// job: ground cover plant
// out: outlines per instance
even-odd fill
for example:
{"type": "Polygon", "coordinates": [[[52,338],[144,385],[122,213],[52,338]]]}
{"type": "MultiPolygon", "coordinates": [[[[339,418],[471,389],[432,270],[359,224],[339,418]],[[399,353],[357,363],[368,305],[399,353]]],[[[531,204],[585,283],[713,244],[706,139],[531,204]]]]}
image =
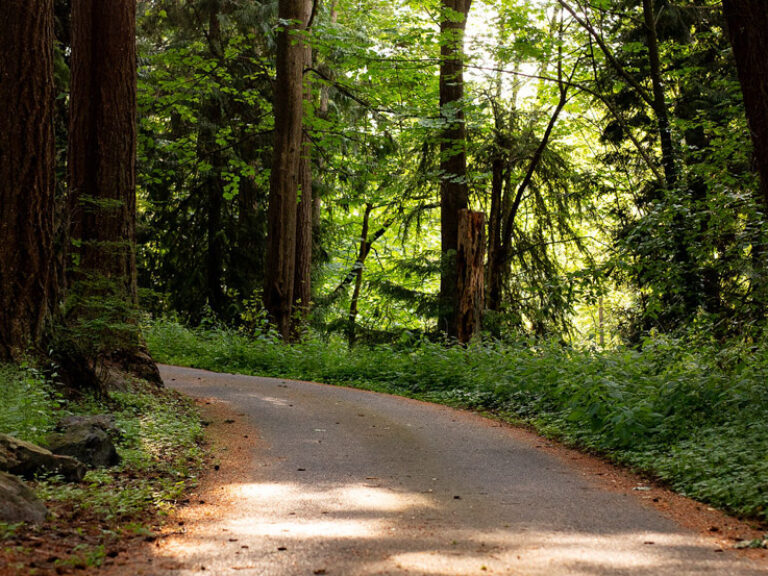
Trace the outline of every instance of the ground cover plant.
{"type": "Polygon", "coordinates": [[[606,351],[579,349],[559,343],[534,341],[476,343],[468,347],[449,347],[424,340],[404,341],[395,346],[349,348],[341,340],[312,338],[287,346],[267,337],[253,339],[231,329],[190,329],[173,322],[156,322],[148,332],[148,343],[158,361],[218,371],[311,380],[393,393],[490,412],[513,422],[528,424],[546,435],[601,454],[657,478],[679,492],[744,517],[768,522],[768,437],[764,423],[768,420],[768,356],[764,347],[691,343],[656,335],[647,339],[641,350],[625,349],[606,351]]]}
{"type": "Polygon", "coordinates": [[[0,370],[0,379],[4,392],[0,402],[0,431],[29,441],[40,442],[64,416],[110,412],[120,434],[116,447],[123,461],[114,468],[89,470],[81,483],[69,483],[57,476],[39,478],[30,484],[49,509],[49,519],[40,527],[0,524],[0,572],[6,569],[12,573],[35,574],[61,573],[74,569],[110,562],[123,551],[132,539],[153,539],[155,528],[175,505],[184,499],[184,492],[195,484],[203,462],[202,429],[199,416],[192,401],[175,393],[133,380],[129,390],[110,393],[108,400],[80,395],[74,399],[66,399],[56,386],[34,369],[3,366],[0,370]]]}

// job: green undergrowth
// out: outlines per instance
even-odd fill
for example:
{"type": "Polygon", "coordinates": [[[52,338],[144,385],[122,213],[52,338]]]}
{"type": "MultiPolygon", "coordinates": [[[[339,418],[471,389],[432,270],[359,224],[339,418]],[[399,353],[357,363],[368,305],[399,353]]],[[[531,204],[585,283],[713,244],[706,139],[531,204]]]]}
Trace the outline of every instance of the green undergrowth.
{"type": "Polygon", "coordinates": [[[11,543],[16,538],[23,545],[25,535],[54,532],[72,540],[71,554],[56,560],[58,567],[100,565],[110,547],[114,548],[127,537],[149,535],[153,529],[195,483],[203,462],[202,427],[199,415],[192,401],[174,392],[160,389],[140,381],[133,381],[130,391],[111,392],[108,399],[82,398],[66,401],[40,373],[29,367],[0,366],[0,431],[33,442],[43,442],[46,434],[65,416],[110,413],[119,431],[116,446],[122,460],[117,467],[89,470],[81,483],[70,483],[57,476],[39,478],[31,485],[49,508],[49,520],[38,529],[0,524],[0,540],[7,542],[4,551],[13,557],[15,549],[11,543]]]}
{"type": "Polygon", "coordinates": [[[45,500],[68,501],[75,512],[80,511],[94,515],[108,523],[129,524],[146,513],[166,514],[183,495],[187,487],[194,484],[203,459],[203,452],[201,447],[202,429],[199,416],[191,401],[173,392],[155,390],[149,385],[140,385],[136,390],[129,392],[112,392],[107,405],[92,401],[76,406],[77,413],[99,413],[108,412],[114,416],[116,425],[120,432],[117,448],[122,460],[118,467],[90,470],[82,483],[72,484],[55,477],[41,480],[38,484],[38,492],[45,500]]]}
{"type": "Polygon", "coordinates": [[[47,383],[40,372],[29,366],[0,365],[0,432],[33,442],[41,441],[56,423],[57,413],[64,405],[64,401],[51,385],[47,383]]]}
{"type": "Polygon", "coordinates": [[[156,322],[147,333],[153,355],[161,362],[221,371],[321,381],[404,395],[493,413],[510,421],[530,425],[545,435],[602,455],[655,477],[681,493],[745,517],[768,521],[768,349],[762,347],[695,345],[658,336],[647,340],[641,351],[626,349],[605,351],[583,350],[548,342],[480,343],[466,348],[446,346],[425,341],[403,342],[396,346],[348,349],[342,342],[313,339],[294,345],[281,345],[268,338],[255,339],[227,330],[193,330],[171,322],[156,322]]]}

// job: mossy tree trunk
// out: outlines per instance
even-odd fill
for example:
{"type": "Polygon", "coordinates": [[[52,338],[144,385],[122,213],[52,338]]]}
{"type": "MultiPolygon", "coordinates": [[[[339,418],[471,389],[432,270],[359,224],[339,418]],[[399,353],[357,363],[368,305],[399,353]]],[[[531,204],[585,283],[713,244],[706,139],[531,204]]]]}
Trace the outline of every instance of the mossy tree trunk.
{"type": "MultiPolygon", "coordinates": [[[[307,126],[303,126],[299,166],[299,181],[300,197],[297,208],[296,255],[294,290],[294,305],[296,310],[293,334],[298,336],[302,324],[306,319],[311,309],[311,300],[312,296],[311,281],[312,264],[314,208],[313,191],[312,160],[312,147],[307,126]]],[[[303,96],[304,116],[305,120],[312,105],[312,87],[308,75],[304,74],[303,96]]],[[[304,44],[304,71],[312,66],[312,49],[308,42],[304,44]]]]}
{"type": "Polygon", "coordinates": [[[79,0],[73,3],[69,152],[68,162],[69,172],[70,244],[74,283],[71,289],[73,322],[82,337],[91,339],[85,354],[114,360],[130,371],[150,380],[160,381],[156,366],[143,348],[136,322],[138,303],[135,248],[137,119],[136,114],[137,67],[136,54],[136,0],[79,0]]]}

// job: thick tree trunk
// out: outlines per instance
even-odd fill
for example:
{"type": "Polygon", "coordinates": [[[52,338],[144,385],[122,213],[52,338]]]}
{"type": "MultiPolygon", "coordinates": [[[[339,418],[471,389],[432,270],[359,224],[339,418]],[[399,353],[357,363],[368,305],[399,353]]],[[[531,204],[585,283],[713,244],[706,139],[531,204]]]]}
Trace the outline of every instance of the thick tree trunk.
{"type": "MultiPolygon", "coordinates": [[[[764,0],[723,0],[723,8],[744,99],[745,109],[754,149],[754,161],[760,177],[759,203],[761,203],[764,216],[768,214],[768,36],[768,10],[764,0]]],[[[753,281],[753,300],[756,306],[756,317],[764,319],[768,289],[763,278],[768,250],[761,236],[752,246],[752,256],[755,270],[760,270],[753,281]]]]}
{"type": "Polygon", "coordinates": [[[441,35],[440,108],[446,127],[441,138],[441,251],[442,261],[440,295],[439,328],[455,339],[458,335],[457,315],[458,297],[456,270],[456,256],[459,219],[459,211],[468,207],[468,194],[466,156],[466,131],[463,108],[464,89],[463,72],[463,41],[467,18],[472,0],[442,0],[441,35]]]}
{"type": "Polygon", "coordinates": [[[103,325],[98,334],[88,333],[99,349],[84,351],[119,365],[123,370],[158,384],[162,383],[158,370],[141,339],[136,322],[138,300],[135,246],[136,211],[136,158],[137,136],[136,107],[137,73],[136,48],[136,0],[79,0],[73,3],[69,151],[68,161],[69,179],[70,234],[74,255],[78,256],[75,292],[80,301],[74,312],[82,322],[98,317],[103,325]]]}
{"type": "Polygon", "coordinates": [[[723,0],[723,8],[727,23],[745,103],[746,114],[755,150],[755,162],[760,175],[761,189],[761,197],[764,213],[768,215],[768,22],[768,8],[764,0],[723,0]]]}
{"type": "Polygon", "coordinates": [[[466,210],[461,210],[459,214],[458,233],[457,266],[458,292],[460,296],[458,304],[458,323],[457,338],[462,343],[467,343],[480,332],[484,305],[484,282],[485,224],[483,212],[473,212],[466,210]]]}
{"type": "Polygon", "coordinates": [[[311,13],[311,0],[279,0],[278,17],[282,22],[293,22],[278,32],[276,70],[277,75],[274,94],[275,134],[268,214],[267,258],[265,276],[264,303],[271,323],[286,341],[291,335],[291,323],[293,312],[296,254],[297,196],[299,185],[299,168],[302,149],[303,103],[303,73],[305,60],[303,43],[297,36],[296,31],[303,31],[311,13]]]}
{"type": "Polygon", "coordinates": [[[133,307],[137,306],[135,246],[135,213],[136,205],[135,182],[136,144],[136,89],[135,0],[80,0],[73,3],[73,26],[69,152],[71,235],[75,253],[79,255],[78,276],[93,287],[105,280],[115,296],[126,298],[133,307]]]}
{"type": "Polygon", "coordinates": [[[39,345],[55,297],[55,276],[53,264],[54,160],[53,0],[7,0],[0,11],[0,100],[3,109],[0,113],[0,361],[19,360],[28,347],[39,345]]]}
{"type": "MultiPolygon", "coordinates": [[[[299,165],[299,178],[300,198],[297,209],[296,250],[296,261],[294,291],[294,304],[298,313],[296,320],[298,324],[294,327],[293,334],[298,334],[301,325],[310,312],[312,295],[311,284],[313,227],[314,217],[314,208],[312,182],[312,148],[307,127],[302,130],[301,151],[299,165]]],[[[305,74],[304,83],[303,102],[305,117],[312,104],[312,87],[309,79],[305,74]]],[[[304,70],[312,66],[312,48],[307,44],[304,48],[304,70]]]]}

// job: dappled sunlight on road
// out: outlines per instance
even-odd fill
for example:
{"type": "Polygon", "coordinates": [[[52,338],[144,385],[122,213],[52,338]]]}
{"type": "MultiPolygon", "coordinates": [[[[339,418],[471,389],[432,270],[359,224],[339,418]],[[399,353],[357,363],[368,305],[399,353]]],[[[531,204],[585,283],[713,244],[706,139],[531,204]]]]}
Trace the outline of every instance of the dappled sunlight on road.
{"type": "Polygon", "coordinates": [[[362,510],[401,511],[412,507],[428,507],[433,505],[424,495],[408,493],[398,493],[378,487],[362,484],[352,484],[341,487],[329,487],[320,485],[317,489],[309,489],[306,485],[287,483],[278,484],[274,483],[255,484],[231,485],[225,489],[229,494],[236,497],[265,499],[270,498],[284,498],[290,495],[296,502],[322,504],[343,505],[343,509],[347,511],[362,510]]]}
{"type": "Polygon", "coordinates": [[[537,449],[536,443],[472,415],[380,395],[299,382],[220,375],[174,368],[175,383],[205,398],[222,397],[242,414],[220,416],[229,442],[216,454],[222,459],[219,473],[190,506],[180,509],[177,530],[156,542],[151,560],[142,567],[118,576],[199,576],[237,574],[252,576],[386,576],[390,575],[467,576],[487,574],[525,576],[756,576],[764,571],[721,549],[718,543],[685,531],[629,494],[603,489],[563,460],[537,449]],[[240,419],[246,417],[260,428],[240,427],[240,419]]]}
{"type": "MultiPolygon", "coordinates": [[[[254,575],[339,574],[354,576],[393,574],[422,574],[426,576],[464,576],[472,574],[505,574],[589,576],[607,574],[654,576],[660,573],[697,574],[700,567],[689,559],[681,562],[680,550],[708,552],[706,542],[675,533],[618,531],[598,535],[541,526],[500,524],[496,528],[476,527],[477,503],[461,503],[450,498],[352,481],[341,485],[307,481],[230,484],[219,489],[224,505],[186,534],[169,538],[156,550],[162,567],[162,558],[178,560],[185,568],[166,572],[175,574],[224,573],[231,570],[254,575]]],[[[497,511],[490,508],[480,513],[494,516],[497,511]]],[[[705,557],[711,571],[712,554],[705,557]]],[[[194,506],[187,513],[195,514],[194,506]]],[[[514,522],[514,513],[507,520],[514,522]]]]}

